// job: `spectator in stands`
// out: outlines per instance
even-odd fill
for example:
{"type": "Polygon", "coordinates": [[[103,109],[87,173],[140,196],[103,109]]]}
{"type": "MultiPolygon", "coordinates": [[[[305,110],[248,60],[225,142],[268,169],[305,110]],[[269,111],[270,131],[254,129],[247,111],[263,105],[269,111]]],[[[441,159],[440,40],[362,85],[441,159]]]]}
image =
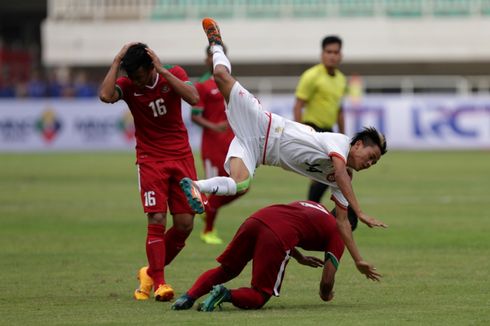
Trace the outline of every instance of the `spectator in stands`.
{"type": "Polygon", "coordinates": [[[87,79],[87,74],[83,71],[79,71],[81,72],[78,72],[74,80],[73,86],[74,96],[77,97],[95,97],[97,94],[97,88],[92,82],[87,79]]]}
{"type": "Polygon", "coordinates": [[[47,83],[42,77],[39,71],[38,70],[34,70],[31,74],[31,79],[27,82],[26,87],[26,96],[29,97],[33,97],[37,98],[42,97],[46,97],[47,95],[47,83]]]}
{"type": "MultiPolygon", "coordinates": [[[[322,49],[321,62],[305,71],[301,76],[296,89],[296,98],[293,110],[295,121],[304,123],[310,126],[319,132],[332,132],[335,124],[338,126],[338,132],[344,133],[344,118],[341,101],[345,94],[347,85],[346,78],[338,68],[342,58],[341,50],[342,48],[342,40],[337,36],[326,36],[323,40],[321,44],[322,49]]],[[[320,202],[323,195],[328,188],[326,184],[320,183],[313,180],[312,179],[308,194],[308,200],[320,202]]]]}

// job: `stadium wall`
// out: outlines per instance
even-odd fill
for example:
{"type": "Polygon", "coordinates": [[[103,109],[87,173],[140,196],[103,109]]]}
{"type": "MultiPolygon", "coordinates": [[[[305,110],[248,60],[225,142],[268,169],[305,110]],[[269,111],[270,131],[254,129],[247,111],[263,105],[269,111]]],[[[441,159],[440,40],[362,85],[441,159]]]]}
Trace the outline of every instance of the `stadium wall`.
{"type": "MultiPolygon", "coordinates": [[[[375,126],[385,134],[388,141],[389,149],[416,150],[490,149],[490,96],[474,96],[470,97],[452,96],[366,96],[359,100],[348,100],[345,104],[347,134],[351,135],[365,126],[375,126]]],[[[124,102],[119,102],[113,105],[106,105],[95,99],[81,100],[38,99],[34,100],[0,100],[0,152],[115,150],[132,150],[135,144],[132,118],[124,102]]],[[[294,100],[293,95],[281,96],[261,96],[261,101],[264,107],[271,111],[290,118],[294,100]]],[[[183,116],[189,131],[190,142],[194,150],[199,150],[200,142],[200,129],[190,122],[190,108],[183,107],[183,116]]]]}
{"type": "MultiPolygon", "coordinates": [[[[300,62],[313,63],[318,61],[320,40],[327,34],[337,34],[342,36],[345,41],[345,63],[434,62],[442,61],[447,62],[490,62],[490,43],[483,41],[490,39],[490,18],[476,16],[465,19],[438,19],[429,17],[417,19],[402,19],[394,20],[381,17],[359,18],[339,18],[296,20],[286,18],[269,20],[237,19],[220,21],[224,39],[228,46],[232,62],[241,64],[252,63],[296,63],[300,62]]],[[[43,63],[49,66],[72,65],[100,66],[110,63],[123,44],[132,41],[143,41],[151,47],[167,62],[177,62],[181,64],[202,64],[203,52],[206,42],[199,20],[154,21],[61,21],[47,19],[42,25],[43,63]]]]}

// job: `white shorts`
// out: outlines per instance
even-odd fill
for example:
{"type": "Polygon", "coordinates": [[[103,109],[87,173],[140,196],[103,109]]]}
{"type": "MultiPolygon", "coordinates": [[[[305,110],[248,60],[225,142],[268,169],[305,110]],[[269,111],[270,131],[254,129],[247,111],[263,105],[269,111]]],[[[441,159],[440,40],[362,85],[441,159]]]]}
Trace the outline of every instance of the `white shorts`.
{"type": "Polygon", "coordinates": [[[226,110],[228,121],[235,135],[235,137],[231,143],[226,157],[224,166],[226,171],[230,174],[230,157],[236,157],[241,158],[249,171],[250,177],[252,177],[256,168],[261,164],[263,159],[261,156],[264,140],[269,128],[270,130],[271,113],[264,111],[261,105],[257,99],[237,82],[235,82],[230,93],[229,100],[226,110]]]}

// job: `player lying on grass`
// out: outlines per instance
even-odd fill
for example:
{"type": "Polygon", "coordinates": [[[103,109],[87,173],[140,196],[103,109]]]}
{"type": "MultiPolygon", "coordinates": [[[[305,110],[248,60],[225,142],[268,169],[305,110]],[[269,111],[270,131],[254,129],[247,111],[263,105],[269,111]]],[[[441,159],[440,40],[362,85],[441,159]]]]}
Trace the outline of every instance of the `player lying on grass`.
{"type": "MultiPolygon", "coordinates": [[[[278,296],[286,267],[290,257],[294,258],[301,264],[313,267],[323,267],[319,290],[319,294],[322,300],[329,301],[333,299],[334,294],[333,289],[335,277],[339,262],[344,250],[344,244],[336,223],[336,218],[321,204],[310,201],[297,201],[289,204],[274,205],[261,209],[250,216],[240,227],[232,240],[225,250],[217,259],[220,265],[201,274],[192,287],[172,304],[172,309],[179,310],[190,309],[198,298],[211,292],[198,309],[202,311],[212,311],[223,302],[230,302],[238,308],[247,309],[259,309],[267,302],[272,295],[278,296]],[[253,262],[251,287],[244,287],[236,289],[228,289],[223,284],[237,277],[251,259],[253,262]],[[315,257],[303,256],[295,247],[307,250],[324,252],[325,261],[315,257]]],[[[372,280],[378,280],[380,276],[377,272],[372,272],[372,280]]],[[[358,222],[354,218],[351,222],[353,230],[358,222]]]]}
{"type": "Polygon", "coordinates": [[[233,195],[244,191],[248,188],[256,167],[262,164],[281,167],[329,185],[332,191],[332,199],[335,203],[337,212],[337,224],[345,244],[354,260],[359,271],[369,278],[374,278],[374,267],[363,260],[352,237],[346,209],[350,205],[359,219],[370,227],[378,226],[387,227],[384,223],[369,216],[361,210],[353,190],[348,172],[348,168],[358,171],[366,169],[375,164],[386,151],[385,137],[374,128],[367,128],[355,135],[351,141],[344,134],[315,132],[311,127],[281,117],[263,110],[258,100],[237,82],[231,75],[231,64],[223,51],[221,34],[215,21],[210,18],[205,18],[202,23],[213,53],[214,79],[227,104],[227,115],[229,123],[236,136],[230,145],[225,164],[225,168],[231,177],[217,177],[196,181],[184,177],[180,184],[192,208],[199,213],[204,211],[204,204],[200,192],[221,195],[233,195]]]}

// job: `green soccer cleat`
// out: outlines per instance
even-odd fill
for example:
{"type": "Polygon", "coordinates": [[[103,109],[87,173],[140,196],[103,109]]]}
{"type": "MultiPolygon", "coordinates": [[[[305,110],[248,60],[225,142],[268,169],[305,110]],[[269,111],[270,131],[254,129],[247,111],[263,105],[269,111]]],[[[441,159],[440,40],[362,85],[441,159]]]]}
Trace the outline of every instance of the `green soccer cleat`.
{"type": "Polygon", "coordinates": [[[203,201],[202,196],[200,191],[193,181],[189,178],[185,177],[179,182],[180,186],[186,197],[188,201],[189,205],[194,212],[200,214],[204,213],[205,209],[204,207],[205,203],[203,201]]]}
{"type": "Polygon", "coordinates": [[[210,291],[209,295],[203,302],[200,306],[200,311],[210,312],[215,310],[216,307],[221,305],[224,302],[231,302],[231,292],[224,285],[220,284],[221,285],[215,285],[211,291],[210,291]]]}
{"type": "Polygon", "coordinates": [[[172,310],[186,310],[190,309],[193,305],[195,301],[195,299],[193,299],[186,293],[185,293],[175,301],[175,302],[171,307],[172,310]]]}
{"type": "Polygon", "coordinates": [[[218,245],[223,244],[223,240],[218,236],[216,231],[214,229],[213,231],[205,232],[201,233],[200,238],[201,236],[201,239],[204,243],[214,245],[218,245]]]}

